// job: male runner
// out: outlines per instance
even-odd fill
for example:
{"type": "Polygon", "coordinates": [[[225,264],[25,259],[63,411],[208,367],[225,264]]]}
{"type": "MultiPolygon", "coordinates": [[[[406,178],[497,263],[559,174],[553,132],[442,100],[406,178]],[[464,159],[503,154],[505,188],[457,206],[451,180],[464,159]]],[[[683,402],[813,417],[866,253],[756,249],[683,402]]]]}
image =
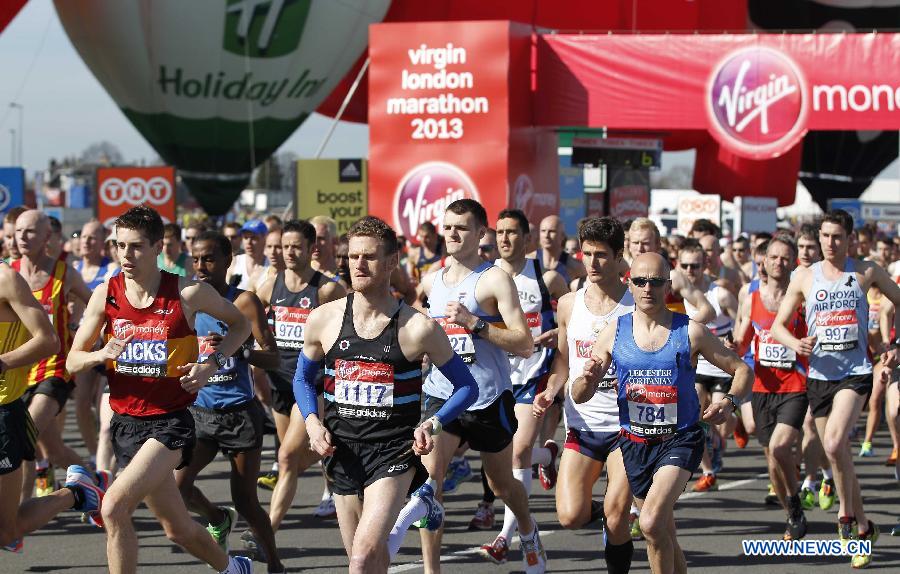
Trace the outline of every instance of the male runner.
{"type": "MultiPolygon", "coordinates": [[[[507,210],[499,212],[496,233],[496,243],[501,258],[494,263],[513,278],[522,308],[535,345],[533,354],[527,358],[509,353],[510,373],[515,403],[514,410],[518,426],[513,437],[512,472],[515,479],[523,485],[527,497],[531,492],[532,464],[538,464],[549,470],[548,474],[555,484],[556,472],[555,460],[560,447],[552,440],[546,441],[542,447],[535,448],[534,444],[541,428],[540,421],[532,417],[532,404],[537,396],[546,386],[557,343],[557,330],[551,303],[569,292],[567,281],[555,270],[541,271],[539,260],[526,258],[526,238],[531,230],[526,216],[521,210],[507,210]]],[[[509,547],[509,542],[516,531],[517,523],[513,511],[507,506],[505,510],[502,530],[493,542],[481,546],[479,554],[498,564],[506,563],[509,547]]]]}
{"type": "MultiPolygon", "coordinates": [[[[478,385],[478,401],[456,421],[448,425],[436,439],[434,450],[422,458],[430,477],[429,482],[439,495],[447,468],[454,451],[464,441],[480,454],[490,487],[513,511],[518,521],[525,572],[544,572],[546,560],[536,525],[529,512],[527,495],[523,486],[512,474],[512,441],[516,428],[508,352],[526,358],[533,354],[534,342],[520,305],[513,279],[501,269],[480,259],[477,246],[488,225],[485,209],[475,200],[463,199],[448,204],[444,215],[443,227],[448,257],[447,266],[425,277],[421,286],[429,299],[429,314],[437,319],[449,336],[454,349],[468,366],[478,385]],[[506,326],[501,329],[493,323],[500,321],[506,326]]],[[[439,370],[431,369],[425,384],[425,417],[430,416],[443,406],[452,392],[451,382],[439,370]]],[[[423,532],[422,543],[426,573],[440,572],[440,543],[442,531],[423,532]]]]}
{"type": "Polygon", "coordinates": [[[575,279],[586,276],[585,265],[581,262],[564,251],[565,236],[564,227],[561,219],[555,215],[550,215],[541,220],[539,228],[539,246],[534,255],[544,269],[556,270],[563,277],[567,284],[575,279]]]}
{"type": "Polygon", "coordinates": [[[98,512],[103,496],[103,488],[95,483],[97,478],[78,465],[69,468],[65,487],[44,497],[20,502],[23,480],[22,463],[34,460],[37,431],[21,397],[26,390],[28,377],[32,365],[58,352],[61,343],[43,308],[34,298],[26,281],[5,263],[0,263],[0,549],[22,552],[24,535],[39,528],[54,518],[59,512],[70,509],[86,512],[98,512]]]}
{"type": "MultiPolygon", "coordinates": [[[[615,365],[618,381],[618,403],[622,430],[619,443],[628,479],[641,511],[641,526],[648,543],[647,552],[652,571],[657,574],[687,571],[686,561],[677,541],[673,506],[701,459],[705,433],[699,423],[701,413],[694,385],[694,360],[702,355],[713,364],[734,375],[732,390],[739,395],[749,390],[752,373],[745,363],[703,325],[665,307],[665,294],[669,285],[669,265],[660,254],[648,253],[635,257],[630,282],[636,310],[609,323],[599,334],[584,368],[584,376],[575,380],[571,387],[571,397],[577,403],[584,403],[594,396],[610,366],[615,365]]],[[[710,424],[721,424],[735,409],[733,395],[728,395],[702,412],[702,420],[710,424]]]]}
{"type": "Polygon", "coordinates": [[[330,276],[336,276],[337,266],[335,260],[335,250],[337,239],[337,229],[336,222],[331,218],[323,215],[319,215],[310,219],[308,222],[314,226],[316,233],[316,241],[313,249],[311,264],[313,268],[330,276]]]}
{"type": "Polygon", "coordinates": [[[17,218],[28,209],[23,206],[17,206],[12,208],[4,215],[3,222],[3,236],[4,248],[6,252],[7,264],[20,258],[21,255],[16,244],[16,237],[15,226],[17,218]]]}
{"type": "Polygon", "coordinates": [[[163,249],[158,258],[157,264],[160,269],[181,276],[187,276],[187,270],[190,266],[189,256],[188,252],[184,249],[181,233],[181,227],[175,223],[169,223],[164,225],[163,249]]]}
{"type": "Polygon", "coordinates": [[[350,572],[386,572],[391,558],[396,553],[409,525],[422,518],[428,528],[435,528],[441,523],[443,512],[437,501],[418,456],[432,451],[436,435],[477,399],[477,385],[460,357],[452,350],[443,330],[433,321],[391,296],[390,278],[393,267],[399,265],[396,233],[382,221],[373,217],[363,217],[349,231],[349,253],[353,292],[345,298],[325,304],[310,314],[294,386],[313,450],[326,458],[327,474],[333,479],[341,534],[350,562],[350,572]],[[453,392],[442,408],[420,424],[422,381],[421,362],[424,354],[453,382],[453,392]],[[319,419],[315,385],[324,358],[325,376],[324,423],[319,419]],[[400,515],[402,505],[410,491],[414,496],[400,515]]]}
{"type": "MultiPolygon", "coordinates": [[[[250,371],[251,364],[264,369],[278,368],[278,353],[274,338],[268,327],[264,308],[254,293],[240,290],[226,283],[225,276],[232,259],[230,244],[226,236],[214,231],[204,231],[195,237],[191,250],[194,274],[198,280],[212,286],[218,294],[234,304],[250,324],[253,338],[244,343],[235,355],[228,357],[224,366],[209,378],[209,384],[200,389],[194,404],[189,408],[194,419],[197,441],[189,466],[176,470],[176,481],[189,509],[201,515],[209,524],[207,530],[227,553],[229,536],[239,514],[247,521],[268,563],[268,572],[282,572],[284,568],[278,557],[274,536],[268,516],[259,504],[256,491],[256,478],[259,472],[263,437],[263,409],[255,397],[250,371]],[[197,476],[216,456],[221,449],[231,463],[230,485],[234,508],[214,506],[194,484],[197,476]],[[252,348],[254,339],[259,345],[259,349],[252,348]]],[[[205,313],[196,313],[195,328],[198,335],[200,360],[204,361],[215,352],[227,331],[222,322],[205,313]]]]}
{"type": "MultiPolygon", "coordinates": [[[[807,389],[811,409],[828,458],[831,463],[840,503],[838,532],[842,541],[858,537],[875,542],[879,532],[877,526],[865,515],[858,481],[850,452],[849,433],[856,423],[864,402],[872,387],[872,365],[867,355],[867,309],[866,292],[871,285],[877,285],[892,304],[900,304],[900,289],[883,269],[874,263],[848,258],[849,237],[853,229],[852,217],[843,210],[833,210],[826,213],[820,228],[819,237],[824,259],[808,268],[798,269],[791,281],[772,328],[774,338],[801,355],[809,356],[809,375],[807,389]],[[808,337],[800,340],[790,332],[787,326],[796,307],[805,304],[808,337]]],[[[850,560],[853,566],[859,568],[868,566],[871,555],[856,555],[850,560]]],[[[884,356],[884,365],[890,370],[896,363],[896,348],[891,348],[884,356]]]]}
{"type": "MultiPolygon", "coordinates": [[[[66,404],[73,386],[70,375],[65,368],[66,355],[71,345],[73,327],[68,302],[76,300],[86,303],[92,294],[78,273],[64,260],[47,255],[47,244],[50,234],[49,218],[39,210],[27,210],[16,221],[16,242],[22,257],[11,264],[12,268],[20,273],[29,285],[34,296],[47,313],[61,343],[59,352],[34,364],[28,373],[28,387],[22,396],[37,429],[39,446],[48,459],[36,461],[36,496],[43,496],[54,489],[54,475],[49,465],[65,468],[82,462],[81,457],[63,442],[60,429],[55,420],[66,404]]],[[[32,489],[31,480],[34,476],[28,468],[23,483],[23,498],[29,497],[32,489]]]]}
{"type": "Polygon", "coordinates": [[[228,283],[234,285],[240,289],[248,290],[252,288],[260,287],[265,280],[265,269],[270,263],[264,256],[265,240],[269,230],[265,223],[257,219],[246,221],[241,228],[241,239],[244,252],[234,257],[232,264],[228,271],[227,278],[228,283]]]}
{"type": "Polygon", "coordinates": [[[285,264],[285,270],[263,284],[258,291],[259,297],[265,307],[269,308],[269,318],[280,355],[279,368],[268,371],[272,394],[272,407],[278,436],[281,443],[278,449],[278,478],[270,504],[270,518],[273,529],[277,531],[294,498],[299,474],[318,460],[318,456],[310,450],[305,423],[295,403],[292,385],[304,339],[305,327],[310,312],[322,304],[345,296],[345,288],[339,283],[331,280],[311,266],[312,252],[316,242],[315,227],[306,221],[294,220],[285,223],[282,232],[282,253],[285,264]]]}
{"type": "Polygon", "coordinates": [[[232,254],[234,257],[243,251],[241,233],[241,224],[233,221],[225,223],[222,229],[223,233],[229,240],[231,244],[232,254]]]}
{"type": "Polygon", "coordinates": [[[705,261],[707,273],[713,278],[715,282],[731,292],[736,297],[743,283],[739,271],[735,268],[725,266],[722,261],[721,254],[721,247],[718,240],[715,235],[705,235],[698,240],[706,255],[705,261]]]}
{"type": "MultiPolygon", "coordinates": [[[[99,221],[93,220],[83,224],[79,239],[82,257],[73,263],[73,267],[81,276],[88,288],[92,291],[114,274],[119,272],[118,264],[104,255],[104,241],[108,233],[99,221]]],[[[74,394],[76,419],[80,433],[93,462],[95,462],[98,447],[97,426],[97,418],[94,414],[94,410],[97,406],[98,388],[101,373],[95,369],[76,374],[74,394]]]]}
{"type": "Polygon", "coordinates": [[[416,233],[417,246],[410,249],[408,260],[408,274],[416,283],[420,282],[429,271],[432,265],[439,264],[445,255],[445,247],[443,238],[439,235],[433,223],[428,221],[421,223],[416,233]]]}
{"type": "MultiPolygon", "coordinates": [[[[567,438],[561,459],[556,490],[556,507],[560,522],[564,528],[581,528],[600,512],[591,499],[593,487],[606,467],[608,480],[602,508],[605,517],[606,531],[604,556],[608,571],[613,574],[623,574],[629,571],[633,553],[633,546],[629,523],[632,496],[618,444],[619,428],[615,369],[609,369],[593,397],[583,404],[576,404],[567,392],[565,404],[567,438]]],[[[587,271],[587,285],[560,299],[557,309],[559,328],[557,354],[546,390],[537,396],[533,405],[534,417],[542,418],[561,388],[581,376],[597,334],[618,317],[634,310],[634,299],[619,277],[624,241],[624,230],[615,218],[605,217],[586,219],[579,228],[579,238],[587,271]]]]}
{"type": "Polygon", "coordinates": [[[131,517],[142,500],[159,520],[168,538],[221,573],[248,574],[253,571],[251,561],[242,557],[229,557],[206,530],[189,516],[172,471],[189,463],[195,442],[194,421],[187,408],[194,402],[196,394],[250,335],[250,325],[233,304],[219,296],[213,287],[157,269],[157,257],[162,252],[163,223],[158,213],[145,205],[131,209],[116,220],[117,243],[122,272],[97,288],[92,295],[65,366],[74,373],[106,364],[111,394],[113,445],[121,472],[106,493],[101,513],[108,534],[107,555],[111,573],[137,572],[138,543],[131,517]],[[197,363],[198,345],[193,323],[197,312],[205,312],[226,324],[228,330],[215,352],[203,363],[197,363]],[[102,349],[92,352],[93,344],[104,329],[108,341],[102,349]]]}
{"type": "MultiPolygon", "coordinates": [[[[708,254],[697,240],[688,240],[679,252],[678,261],[679,269],[693,286],[704,294],[716,313],[715,319],[706,323],[708,329],[725,343],[732,340],[732,333],[738,305],[736,297],[726,288],[704,273],[708,268],[708,254]]],[[[716,474],[721,468],[721,452],[725,448],[727,437],[733,432],[735,420],[732,416],[725,424],[716,426],[714,434],[707,443],[701,463],[702,475],[691,489],[695,492],[703,492],[718,489],[716,474]]],[[[731,384],[731,376],[700,356],[696,366],[695,386],[700,402],[700,407],[703,411],[712,403],[717,403],[729,392],[731,384]]],[[[696,314],[696,309],[686,300],[685,307],[688,316],[696,314]]],[[[708,234],[701,241],[714,237],[708,234]]]]}
{"type": "MultiPolygon", "coordinates": [[[[754,375],[752,405],[757,437],[765,452],[771,482],[779,502],[787,514],[787,522],[784,540],[799,540],[807,532],[807,524],[798,492],[797,476],[793,446],[798,442],[808,406],[806,391],[807,360],[773,339],[770,330],[776,312],[786,292],[797,256],[795,243],[784,236],[775,236],[768,244],[765,265],[767,281],[743,301],[739,312],[742,319],[735,335],[740,355],[754,342],[754,375]]],[[[802,311],[798,306],[791,318],[791,330],[798,339],[806,338],[806,326],[802,311]]]]}

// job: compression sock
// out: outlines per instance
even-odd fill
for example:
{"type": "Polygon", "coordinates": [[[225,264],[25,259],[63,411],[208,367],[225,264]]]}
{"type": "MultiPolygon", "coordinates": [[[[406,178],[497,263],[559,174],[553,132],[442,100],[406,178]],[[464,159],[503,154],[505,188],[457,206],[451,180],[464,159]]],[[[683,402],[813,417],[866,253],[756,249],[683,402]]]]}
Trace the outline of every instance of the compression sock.
{"type": "Polygon", "coordinates": [[[628,542],[620,545],[606,544],[604,553],[604,557],[609,574],[628,574],[631,564],[634,551],[634,547],[633,543],[630,539],[628,542]]]}
{"type": "MultiPolygon", "coordinates": [[[[389,555],[391,562],[396,555],[410,526],[415,522],[425,517],[428,512],[428,505],[419,497],[413,495],[401,510],[388,538],[389,555]]],[[[435,490],[437,485],[433,479],[429,478],[425,483],[430,485],[435,490]]]]}
{"type": "MultiPolygon", "coordinates": [[[[500,536],[502,536],[508,541],[510,541],[517,528],[517,520],[512,510],[506,504],[504,507],[504,518],[500,536]]],[[[525,469],[513,469],[512,473],[515,479],[521,483],[525,489],[526,497],[530,495],[532,477],[531,468],[525,469]]]]}

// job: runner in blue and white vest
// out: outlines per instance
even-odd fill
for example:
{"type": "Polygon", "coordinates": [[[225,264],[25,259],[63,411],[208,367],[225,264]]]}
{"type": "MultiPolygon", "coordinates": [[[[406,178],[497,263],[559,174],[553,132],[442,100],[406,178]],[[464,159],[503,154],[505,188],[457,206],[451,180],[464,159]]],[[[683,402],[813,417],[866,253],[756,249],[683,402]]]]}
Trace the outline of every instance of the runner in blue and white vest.
{"type": "MultiPolygon", "coordinates": [[[[190,463],[175,472],[176,481],[189,509],[203,517],[209,524],[207,529],[220,545],[226,546],[228,537],[236,523],[238,514],[247,522],[266,558],[269,572],[280,572],[284,568],[279,559],[273,531],[268,516],[259,503],[256,491],[256,478],[260,470],[264,416],[261,404],[256,400],[250,370],[250,364],[263,368],[274,368],[279,357],[274,338],[267,325],[264,307],[256,295],[227,284],[224,278],[232,258],[229,239],[216,231],[204,231],[195,237],[191,248],[193,272],[198,280],[207,283],[238,308],[250,323],[252,336],[208,381],[207,385],[200,389],[190,411],[194,419],[197,442],[190,463]],[[230,482],[233,507],[213,505],[195,485],[195,478],[221,451],[231,462],[230,482]],[[259,349],[252,348],[254,341],[258,343],[259,349]]],[[[223,323],[204,313],[197,313],[194,326],[198,337],[200,362],[212,355],[228,329],[223,323]]]]}
{"type": "MultiPolygon", "coordinates": [[[[513,476],[524,486],[527,496],[531,493],[532,464],[540,465],[539,477],[545,489],[552,488],[556,478],[556,460],[559,448],[552,438],[539,447],[533,446],[541,430],[541,422],[532,416],[532,405],[536,396],[545,389],[557,343],[557,332],[552,303],[568,292],[567,281],[554,270],[542,271],[538,260],[527,258],[527,238],[531,230],[527,217],[522,211],[509,209],[500,212],[496,226],[496,243],[501,258],[494,263],[513,278],[522,310],[534,341],[534,353],[528,358],[512,353],[508,354],[513,394],[516,403],[514,408],[518,427],[513,438],[513,476]]],[[[513,512],[506,506],[501,532],[492,542],[482,546],[478,553],[496,563],[504,563],[507,559],[509,544],[517,530],[517,522],[513,512]]]]}
{"type": "Polygon", "coordinates": [[[599,334],[584,369],[584,375],[573,382],[570,395],[576,403],[585,403],[594,396],[608,369],[614,365],[617,373],[620,432],[619,445],[630,485],[639,508],[652,510],[641,515],[641,527],[648,544],[648,558],[653,572],[686,572],[685,557],[677,542],[673,506],[691,476],[698,468],[706,435],[700,423],[721,424],[735,411],[735,398],[730,394],[701,413],[694,385],[696,359],[702,355],[714,365],[733,375],[732,392],[740,397],[750,392],[753,374],[749,367],[702,324],[692,321],[685,315],[669,311],[665,305],[666,293],[670,287],[669,263],[658,253],[646,253],[636,257],[631,268],[630,289],[635,301],[635,311],[612,322],[599,334]]]}

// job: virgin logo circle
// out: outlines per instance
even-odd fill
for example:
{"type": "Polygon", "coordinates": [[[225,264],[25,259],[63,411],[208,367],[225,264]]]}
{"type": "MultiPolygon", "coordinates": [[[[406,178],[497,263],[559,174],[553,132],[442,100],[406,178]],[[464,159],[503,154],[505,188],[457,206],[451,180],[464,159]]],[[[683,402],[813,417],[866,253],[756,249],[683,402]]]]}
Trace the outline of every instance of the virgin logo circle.
{"type": "Polygon", "coordinates": [[[798,68],[786,55],[773,49],[764,47],[751,47],[741,49],[726,56],[713,71],[708,88],[707,109],[713,134],[721,143],[743,155],[758,158],[777,156],[791,148],[804,136],[809,97],[805,94],[805,83],[798,68]]]}
{"type": "Polygon", "coordinates": [[[477,189],[467,174],[455,165],[444,162],[428,162],[415,167],[402,178],[395,193],[393,209],[395,225],[401,234],[407,237],[414,237],[419,226],[428,220],[439,227],[447,205],[457,200],[467,198],[480,201],[477,189]]]}
{"type": "Polygon", "coordinates": [[[7,187],[0,183],[0,211],[4,210],[8,207],[11,200],[11,192],[7,187]]]}
{"type": "Polygon", "coordinates": [[[99,189],[99,196],[106,205],[114,207],[124,204],[129,204],[135,206],[147,203],[154,205],[163,205],[173,198],[173,188],[171,182],[165,178],[157,176],[149,179],[134,177],[124,181],[118,178],[109,178],[102,182],[99,189]]]}

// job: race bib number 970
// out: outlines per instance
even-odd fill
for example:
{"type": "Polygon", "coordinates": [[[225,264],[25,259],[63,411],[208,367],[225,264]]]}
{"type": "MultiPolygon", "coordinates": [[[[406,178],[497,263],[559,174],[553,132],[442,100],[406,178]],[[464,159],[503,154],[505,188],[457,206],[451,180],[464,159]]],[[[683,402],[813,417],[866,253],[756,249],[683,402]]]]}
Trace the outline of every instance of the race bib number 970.
{"type": "Polygon", "coordinates": [[[274,333],[278,349],[293,350],[297,350],[302,349],[304,340],[304,330],[306,322],[310,313],[311,309],[307,308],[280,306],[273,306],[274,322],[274,333]]]}

